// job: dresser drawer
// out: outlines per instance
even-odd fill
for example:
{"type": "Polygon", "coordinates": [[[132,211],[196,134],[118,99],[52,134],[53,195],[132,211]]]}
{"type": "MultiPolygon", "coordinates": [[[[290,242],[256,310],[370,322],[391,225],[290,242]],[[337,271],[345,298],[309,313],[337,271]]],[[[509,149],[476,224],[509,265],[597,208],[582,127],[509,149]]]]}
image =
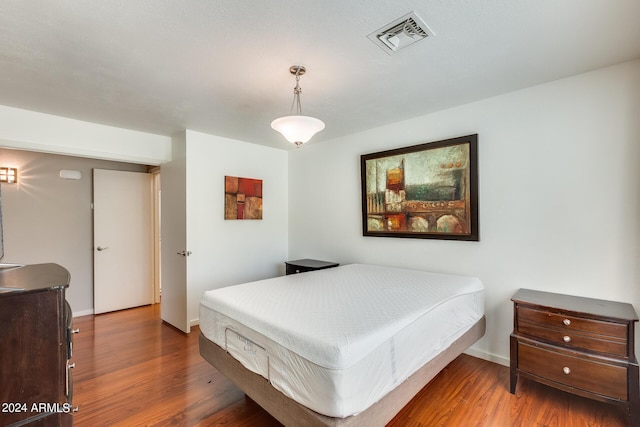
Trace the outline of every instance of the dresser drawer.
{"type": "Polygon", "coordinates": [[[557,329],[569,331],[580,331],[621,339],[626,343],[627,339],[627,325],[618,323],[595,320],[572,316],[519,306],[517,316],[519,321],[539,323],[557,329]]]}
{"type": "Polygon", "coordinates": [[[612,365],[588,359],[575,357],[560,353],[555,350],[548,350],[542,347],[533,346],[520,342],[518,348],[518,370],[528,373],[559,383],[597,394],[614,398],[623,401],[627,400],[627,367],[612,365]]]}
{"type": "Polygon", "coordinates": [[[596,352],[622,357],[627,357],[628,351],[626,340],[622,340],[618,338],[598,335],[593,335],[581,334],[568,329],[562,330],[543,327],[538,324],[529,323],[520,321],[519,324],[519,333],[527,335],[531,337],[543,340],[550,343],[576,349],[584,349],[596,352]]]}

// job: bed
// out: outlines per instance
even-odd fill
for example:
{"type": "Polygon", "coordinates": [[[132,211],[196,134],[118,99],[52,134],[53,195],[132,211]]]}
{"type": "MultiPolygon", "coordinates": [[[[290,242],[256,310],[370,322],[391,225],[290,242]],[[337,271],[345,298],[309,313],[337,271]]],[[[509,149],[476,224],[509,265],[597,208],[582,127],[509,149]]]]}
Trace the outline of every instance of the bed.
{"type": "Polygon", "coordinates": [[[365,426],[385,425],[443,368],[484,334],[484,287],[478,278],[371,265],[352,264],[329,269],[275,278],[212,290],[204,293],[200,306],[200,354],[275,418],[287,426],[365,426]]]}

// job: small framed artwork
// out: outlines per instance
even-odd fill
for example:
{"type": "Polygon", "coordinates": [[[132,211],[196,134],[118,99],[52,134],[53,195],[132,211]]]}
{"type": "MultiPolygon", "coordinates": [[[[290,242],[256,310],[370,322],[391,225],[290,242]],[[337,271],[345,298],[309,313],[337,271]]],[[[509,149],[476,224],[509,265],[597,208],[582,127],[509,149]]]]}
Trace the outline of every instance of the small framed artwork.
{"type": "Polygon", "coordinates": [[[478,183],[477,134],[368,154],[361,156],[362,214],[363,236],[437,239],[479,241],[478,206],[478,183]]]}
{"type": "Polygon", "coordinates": [[[253,219],[262,220],[262,180],[258,179],[225,176],[225,220],[246,220],[253,219]]]}

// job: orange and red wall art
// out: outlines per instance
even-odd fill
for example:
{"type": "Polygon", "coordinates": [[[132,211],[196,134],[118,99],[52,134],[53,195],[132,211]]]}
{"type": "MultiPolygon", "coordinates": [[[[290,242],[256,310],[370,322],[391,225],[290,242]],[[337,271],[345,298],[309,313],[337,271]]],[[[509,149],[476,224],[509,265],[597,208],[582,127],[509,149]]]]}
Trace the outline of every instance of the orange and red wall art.
{"type": "Polygon", "coordinates": [[[259,179],[225,176],[225,220],[246,220],[253,219],[262,220],[262,196],[263,182],[259,179]]]}

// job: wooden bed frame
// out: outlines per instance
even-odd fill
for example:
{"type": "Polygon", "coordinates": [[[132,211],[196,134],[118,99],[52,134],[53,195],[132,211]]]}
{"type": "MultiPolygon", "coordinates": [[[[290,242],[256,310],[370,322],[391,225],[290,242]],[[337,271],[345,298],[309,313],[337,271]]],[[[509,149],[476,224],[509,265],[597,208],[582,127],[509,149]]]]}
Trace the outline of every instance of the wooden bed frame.
{"type": "Polygon", "coordinates": [[[216,368],[246,394],[285,426],[337,426],[341,427],[364,426],[384,426],[427,384],[445,367],[469,347],[484,335],[486,321],[484,316],[457,340],[375,404],[357,415],[344,418],[329,417],[315,412],[296,402],[276,389],[261,375],[251,372],[219,346],[200,334],[199,339],[199,347],[201,356],[216,368]]]}

